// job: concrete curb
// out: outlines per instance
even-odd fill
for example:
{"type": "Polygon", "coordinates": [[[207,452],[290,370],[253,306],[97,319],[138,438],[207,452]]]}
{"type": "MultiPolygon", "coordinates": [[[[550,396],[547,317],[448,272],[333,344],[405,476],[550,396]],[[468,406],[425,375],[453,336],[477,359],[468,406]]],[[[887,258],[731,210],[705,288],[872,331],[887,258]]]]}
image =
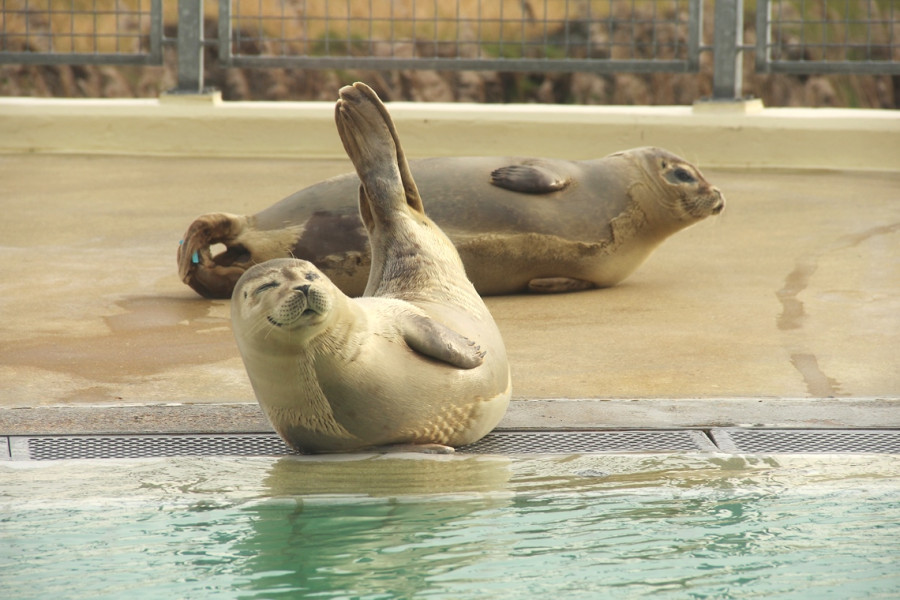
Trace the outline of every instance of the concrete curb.
{"type": "MultiPolygon", "coordinates": [[[[812,429],[845,428],[900,428],[900,398],[821,398],[799,399],[770,398],[643,399],[541,399],[513,401],[497,430],[592,429],[705,429],[731,427],[767,427],[812,429]]],[[[55,406],[23,408],[0,408],[0,435],[119,434],[150,433],[239,433],[270,432],[271,428],[256,403],[228,404],[174,404],[55,406]]]]}
{"type": "MultiPolygon", "coordinates": [[[[530,155],[577,159],[596,158],[626,148],[650,145],[662,146],[704,167],[878,170],[900,170],[900,110],[771,108],[748,112],[708,110],[701,105],[652,107],[532,105],[490,105],[393,102],[388,105],[402,136],[407,154],[412,157],[467,155],[530,155]]],[[[345,158],[333,122],[332,102],[226,102],[173,96],[160,99],[101,100],[0,98],[0,153],[67,153],[236,157],[345,158]]]]}

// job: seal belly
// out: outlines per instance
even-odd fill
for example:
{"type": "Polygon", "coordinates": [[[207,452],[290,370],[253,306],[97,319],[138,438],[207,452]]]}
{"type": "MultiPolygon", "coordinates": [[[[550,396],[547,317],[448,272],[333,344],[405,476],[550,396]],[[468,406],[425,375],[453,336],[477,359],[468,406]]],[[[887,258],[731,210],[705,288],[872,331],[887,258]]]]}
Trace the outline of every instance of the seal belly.
{"type": "MultiPolygon", "coordinates": [[[[435,443],[453,446],[473,441],[493,429],[505,413],[511,393],[510,373],[505,356],[492,356],[492,360],[474,369],[459,369],[425,357],[413,351],[385,329],[382,333],[375,332],[361,346],[361,352],[350,362],[336,362],[333,355],[323,355],[316,363],[316,377],[336,421],[350,434],[365,439],[368,446],[435,443]]],[[[500,354],[504,349],[491,345],[491,353],[500,354]]],[[[369,322],[383,322],[380,317],[369,322]]]]}

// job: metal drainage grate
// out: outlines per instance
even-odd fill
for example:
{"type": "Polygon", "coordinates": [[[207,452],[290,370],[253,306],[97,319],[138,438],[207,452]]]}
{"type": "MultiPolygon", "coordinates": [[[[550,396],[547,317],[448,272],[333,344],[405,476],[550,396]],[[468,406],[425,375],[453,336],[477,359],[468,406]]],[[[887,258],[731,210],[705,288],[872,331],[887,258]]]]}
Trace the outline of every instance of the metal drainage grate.
{"type": "Polygon", "coordinates": [[[617,452],[637,452],[704,451],[713,452],[718,450],[703,432],[688,430],[636,430],[632,431],[511,431],[493,432],[475,443],[458,449],[462,453],[497,454],[535,453],[541,454],[617,452]]]}
{"type": "MultiPolygon", "coordinates": [[[[792,430],[723,428],[711,430],[712,441],[700,430],[563,431],[494,431],[478,442],[458,449],[459,453],[482,454],[568,454],[614,452],[685,452],[772,453],[900,453],[900,430],[792,430]]],[[[104,435],[44,436],[0,436],[0,460],[40,460],[134,458],[180,456],[280,456],[295,453],[273,432],[240,434],[104,435]]]]}
{"type": "MultiPolygon", "coordinates": [[[[276,456],[294,453],[275,433],[254,434],[211,434],[143,435],[13,436],[9,438],[9,450],[5,456],[14,460],[41,460],[135,458],[177,456],[276,456]]],[[[716,451],[715,447],[702,432],[684,430],[658,431],[535,431],[523,432],[512,431],[492,432],[477,443],[457,449],[460,453],[533,454],[662,451],[716,451]]]]}
{"type": "Polygon", "coordinates": [[[276,434],[264,434],[140,435],[10,437],[10,458],[14,460],[106,459],[113,458],[134,458],[180,456],[221,456],[228,455],[257,456],[289,454],[293,452],[276,434]]]}
{"type": "Polygon", "coordinates": [[[716,445],[724,452],[745,453],[900,453],[900,430],[782,430],[744,429],[711,429],[711,436],[716,445]]]}

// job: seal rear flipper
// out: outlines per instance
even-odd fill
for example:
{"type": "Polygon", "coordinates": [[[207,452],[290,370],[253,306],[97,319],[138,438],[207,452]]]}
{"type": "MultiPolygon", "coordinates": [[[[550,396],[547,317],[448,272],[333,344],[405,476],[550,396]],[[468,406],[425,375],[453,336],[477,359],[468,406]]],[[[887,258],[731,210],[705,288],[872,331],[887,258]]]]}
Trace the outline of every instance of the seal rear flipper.
{"type": "Polygon", "coordinates": [[[366,447],[358,451],[372,451],[385,454],[394,453],[411,453],[434,454],[455,454],[455,448],[443,444],[433,443],[407,443],[405,444],[400,444],[366,447]]]}
{"type": "Polygon", "coordinates": [[[536,278],[529,281],[528,286],[528,290],[533,293],[560,293],[578,291],[594,288],[595,284],[589,281],[574,278],[564,277],[548,277],[546,278],[536,278]]]}
{"type": "Polygon", "coordinates": [[[252,266],[253,253],[244,242],[244,238],[255,230],[251,217],[226,213],[211,213],[200,216],[192,222],[179,244],[177,252],[178,271],[182,281],[201,295],[208,298],[230,298],[235,284],[246,269],[252,266]],[[211,246],[216,244],[221,244],[227,247],[225,251],[213,257],[211,246]]]}
{"type": "Polygon", "coordinates": [[[546,194],[564,189],[572,182],[569,178],[546,167],[535,165],[511,165],[491,171],[491,183],[498,187],[518,192],[532,194],[546,194]]]}
{"type": "Polygon", "coordinates": [[[409,347],[419,353],[461,369],[471,369],[481,365],[486,353],[472,341],[449,328],[428,317],[420,315],[407,315],[401,320],[400,327],[402,336],[409,347]]]}

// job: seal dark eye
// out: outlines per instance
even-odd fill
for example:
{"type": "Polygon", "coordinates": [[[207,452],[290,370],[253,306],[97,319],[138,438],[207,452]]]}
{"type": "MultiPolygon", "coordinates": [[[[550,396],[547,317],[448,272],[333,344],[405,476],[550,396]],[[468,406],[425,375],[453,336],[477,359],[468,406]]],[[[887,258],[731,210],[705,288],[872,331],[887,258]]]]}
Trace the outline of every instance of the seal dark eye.
{"type": "Polygon", "coordinates": [[[692,174],[683,168],[679,168],[674,171],[674,175],[677,180],[681,182],[687,183],[691,183],[697,181],[692,174]]]}
{"type": "Polygon", "coordinates": [[[262,284],[253,291],[254,296],[266,290],[277,287],[278,287],[280,283],[273,281],[262,284]]]}
{"type": "Polygon", "coordinates": [[[318,274],[313,272],[310,272],[305,275],[305,279],[308,281],[314,281],[320,278],[318,274]]]}

